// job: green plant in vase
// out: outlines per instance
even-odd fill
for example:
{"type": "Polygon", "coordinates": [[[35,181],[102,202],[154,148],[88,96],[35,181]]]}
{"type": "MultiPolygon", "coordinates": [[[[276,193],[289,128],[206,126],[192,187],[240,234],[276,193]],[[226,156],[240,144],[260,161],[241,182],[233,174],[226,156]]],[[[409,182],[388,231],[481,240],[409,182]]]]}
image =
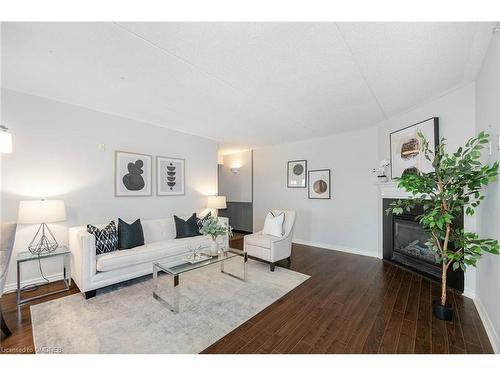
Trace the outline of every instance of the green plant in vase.
{"type": "Polygon", "coordinates": [[[497,179],[499,162],[484,165],[481,161],[481,151],[489,142],[489,135],[483,132],[468,140],[465,145],[452,154],[446,152],[445,138],[441,141],[434,151],[430,149],[429,143],[423,134],[419,131],[420,151],[432,163],[434,171],[427,173],[408,173],[397,179],[399,187],[409,192],[409,199],[397,200],[387,210],[387,214],[401,215],[405,211],[410,211],[418,205],[423,208],[423,213],[417,218],[425,230],[431,236],[427,246],[434,251],[442,268],[441,281],[441,297],[439,301],[433,301],[433,311],[435,316],[441,319],[452,320],[452,307],[446,303],[447,296],[446,291],[447,274],[450,267],[454,270],[461,268],[464,272],[468,266],[475,266],[484,252],[495,254],[499,254],[499,245],[497,239],[480,238],[478,234],[473,232],[466,232],[461,228],[455,227],[456,219],[464,213],[472,217],[484,198],[482,188],[497,179]]]}
{"type": "Polygon", "coordinates": [[[217,240],[219,237],[227,235],[231,237],[232,235],[232,228],[228,225],[223,224],[219,221],[217,217],[209,216],[203,223],[200,229],[200,233],[204,235],[208,235],[212,238],[211,251],[211,255],[217,255],[218,251],[218,245],[217,240]]]}

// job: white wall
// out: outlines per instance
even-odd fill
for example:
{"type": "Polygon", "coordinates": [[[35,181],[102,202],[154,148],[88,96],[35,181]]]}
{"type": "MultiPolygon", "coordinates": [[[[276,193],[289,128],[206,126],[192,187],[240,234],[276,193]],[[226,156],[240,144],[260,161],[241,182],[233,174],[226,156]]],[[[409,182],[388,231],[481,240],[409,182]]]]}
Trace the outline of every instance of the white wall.
{"type": "Polygon", "coordinates": [[[411,110],[399,116],[388,119],[378,124],[379,159],[390,159],[389,138],[389,134],[394,131],[416,123],[431,117],[439,117],[439,126],[440,138],[445,137],[448,150],[455,150],[460,146],[469,138],[475,134],[475,85],[473,83],[459,89],[455,90],[432,101],[411,110]]]}
{"type": "Polygon", "coordinates": [[[254,231],[262,229],[263,221],[268,210],[275,208],[284,208],[298,211],[294,237],[294,241],[340,250],[355,252],[366,255],[377,256],[378,243],[377,214],[377,192],[374,183],[374,177],[371,171],[377,163],[377,128],[371,128],[332,136],[298,142],[262,148],[254,150],[254,231]],[[331,168],[331,200],[307,199],[307,189],[287,189],[286,184],[286,176],[287,160],[307,159],[309,170],[331,168]]]}
{"type": "MultiPolygon", "coordinates": [[[[500,160],[497,136],[500,132],[500,34],[496,33],[493,38],[486,57],[476,83],[476,118],[478,131],[485,130],[492,136],[493,141],[492,154],[486,156],[485,161],[492,163],[500,160]]],[[[500,352],[500,256],[487,254],[480,261],[478,265],[476,304],[481,313],[483,321],[496,352],[500,352]]],[[[478,225],[481,236],[500,240],[500,184],[496,181],[485,190],[486,199],[480,208],[478,219],[478,225]]]]}
{"type": "MultiPolygon", "coordinates": [[[[68,220],[64,223],[51,225],[60,243],[67,244],[67,226],[91,223],[102,223],[116,217],[129,218],[156,218],[195,212],[206,206],[206,196],[216,194],[217,158],[217,144],[210,140],[127,119],[9,90],[2,90],[2,123],[7,124],[12,132],[14,141],[14,153],[2,156],[2,219],[16,221],[19,201],[23,199],[58,198],[65,200],[68,220]],[[185,196],[159,197],[114,197],[114,150],[122,150],[148,154],[185,158],[186,164],[186,192],[185,196]],[[98,144],[106,144],[104,153],[98,149],[98,144]]],[[[36,228],[31,226],[19,226],[14,252],[24,251],[36,228]]],[[[25,280],[40,275],[33,263],[23,276],[25,280]]],[[[51,263],[43,266],[47,275],[56,274],[60,269],[51,263]]],[[[12,285],[15,280],[15,269],[12,261],[7,282],[12,285]]]]}
{"type": "Polygon", "coordinates": [[[219,195],[225,195],[228,202],[252,202],[252,151],[243,151],[238,153],[223,155],[222,158],[223,163],[221,168],[219,170],[219,195]],[[238,166],[240,170],[236,173],[232,173],[231,168],[234,166],[238,166]]]}

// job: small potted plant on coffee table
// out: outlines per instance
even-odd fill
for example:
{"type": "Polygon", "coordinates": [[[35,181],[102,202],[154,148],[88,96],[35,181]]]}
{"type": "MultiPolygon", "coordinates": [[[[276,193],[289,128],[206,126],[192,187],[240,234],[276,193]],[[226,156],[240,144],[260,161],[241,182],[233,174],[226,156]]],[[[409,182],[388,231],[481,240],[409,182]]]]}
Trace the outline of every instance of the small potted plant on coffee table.
{"type": "Polygon", "coordinates": [[[208,235],[211,237],[212,241],[210,249],[210,255],[213,256],[217,255],[219,250],[219,245],[217,241],[218,238],[225,235],[232,236],[232,229],[229,225],[225,225],[220,222],[217,217],[211,216],[204,221],[200,229],[200,233],[204,235],[208,235]]]}

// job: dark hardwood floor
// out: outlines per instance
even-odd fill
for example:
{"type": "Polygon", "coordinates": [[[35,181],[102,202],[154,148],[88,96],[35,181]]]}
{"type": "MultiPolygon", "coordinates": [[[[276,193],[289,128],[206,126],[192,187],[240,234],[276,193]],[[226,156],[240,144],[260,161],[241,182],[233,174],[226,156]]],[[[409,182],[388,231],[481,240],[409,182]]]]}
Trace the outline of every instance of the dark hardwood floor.
{"type": "Polygon", "coordinates": [[[237,244],[241,245],[241,249],[242,247],[243,241],[243,237],[249,233],[243,232],[241,232],[233,230],[233,236],[231,239],[231,246],[236,246],[233,244],[237,244]]]}
{"type": "MultiPolygon", "coordinates": [[[[203,353],[494,353],[472,300],[455,293],[449,292],[450,301],[456,309],[453,322],[444,322],[432,317],[431,302],[440,295],[439,285],[418,275],[377,259],[293,244],[291,269],[312,276],[307,281],[206,349],[203,353]]],[[[242,240],[233,241],[233,246],[242,248],[242,240]]],[[[288,267],[285,261],[281,266],[288,267]]]]}
{"type": "MultiPolygon", "coordinates": [[[[439,287],[436,283],[377,259],[293,244],[291,269],[310,275],[310,279],[206,349],[203,353],[492,353],[492,348],[472,300],[454,293],[449,294],[451,303],[455,306],[456,313],[453,322],[444,322],[432,317],[431,303],[439,294],[439,287]]],[[[3,296],[1,303],[7,323],[14,334],[1,342],[2,353],[33,352],[33,341],[29,306],[22,307],[19,321],[16,310],[14,292],[3,296]]],[[[46,298],[48,300],[79,292],[74,285],[70,291],[46,298]]],[[[244,240],[240,237],[232,241],[232,246],[241,248],[244,240]]],[[[55,284],[42,288],[51,289],[61,286],[55,284]]],[[[285,261],[282,266],[289,267],[285,261]]]]}
{"type": "MultiPolygon", "coordinates": [[[[73,282],[70,290],[53,295],[45,297],[22,306],[20,310],[20,314],[18,314],[16,304],[16,293],[9,293],[2,296],[1,301],[1,307],[4,317],[9,328],[12,332],[12,336],[0,341],[0,354],[25,354],[34,353],[34,348],[30,310],[29,306],[70,295],[76,293],[80,293],[78,288],[73,282]]],[[[29,297],[64,288],[63,281],[58,281],[50,284],[41,286],[37,291],[23,293],[23,298],[29,298],[29,297]]]]}

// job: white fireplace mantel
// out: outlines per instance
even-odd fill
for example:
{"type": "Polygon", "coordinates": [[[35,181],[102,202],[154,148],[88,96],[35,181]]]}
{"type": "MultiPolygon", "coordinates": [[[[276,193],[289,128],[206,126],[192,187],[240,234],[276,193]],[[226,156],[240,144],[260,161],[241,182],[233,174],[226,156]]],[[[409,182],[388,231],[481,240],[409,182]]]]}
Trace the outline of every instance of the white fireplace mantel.
{"type": "Polygon", "coordinates": [[[405,199],[409,197],[409,195],[405,190],[398,188],[398,182],[387,182],[385,183],[378,183],[374,184],[378,187],[379,193],[379,198],[400,198],[405,199]]]}

